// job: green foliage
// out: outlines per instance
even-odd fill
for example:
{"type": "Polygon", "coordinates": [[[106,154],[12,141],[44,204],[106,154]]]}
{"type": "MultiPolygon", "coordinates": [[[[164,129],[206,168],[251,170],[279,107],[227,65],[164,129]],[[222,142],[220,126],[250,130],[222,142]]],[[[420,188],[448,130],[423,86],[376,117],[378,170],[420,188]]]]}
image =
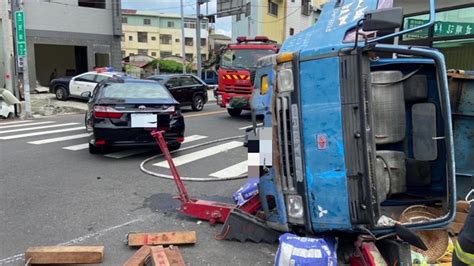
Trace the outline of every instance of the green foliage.
{"type": "MultiPolygon", "coordinates": [[[[164,60],[156,59],[151,62],[153,68],[157,68],[157,64],[159,67],[160,72],[171,73],[181,73],[182,71],[183,64],[172,60],[164,60]]],[[[191,66],[187,65],[186,69],[189,73],[191,70],[191,66]]]]}

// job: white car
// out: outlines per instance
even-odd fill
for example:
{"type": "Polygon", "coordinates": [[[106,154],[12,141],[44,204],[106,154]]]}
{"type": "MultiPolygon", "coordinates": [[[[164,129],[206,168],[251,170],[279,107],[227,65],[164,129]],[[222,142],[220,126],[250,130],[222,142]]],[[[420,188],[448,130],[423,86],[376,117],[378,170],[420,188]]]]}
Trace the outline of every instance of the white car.
{"type": "Polygon", "coordinates": [[[118,76],[122,77],[127,74],[119,72],[97,71],[91,71],[72,77],[63,77],[54,79],[50,82],[49,87],[49,92],[55,94],[58,100],[65,100],[70,97],[79,98],[87,98],[82,95],[88,92],[92,93],[93,90],[98,83],[104,80],[114,76],[118,76]]]}

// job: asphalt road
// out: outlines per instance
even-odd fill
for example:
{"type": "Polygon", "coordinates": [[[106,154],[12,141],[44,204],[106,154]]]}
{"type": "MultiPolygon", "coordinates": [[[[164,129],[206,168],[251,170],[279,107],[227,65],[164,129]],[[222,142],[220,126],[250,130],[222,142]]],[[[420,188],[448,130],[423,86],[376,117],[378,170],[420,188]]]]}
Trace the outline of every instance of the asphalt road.
{"type": "MultiPolygon", "coordinates": [[[[0,265],[24,265],[23,254],[28,247],[47,245],[105,245],[104,265],[120,265],[136,251],[125,246],[126,234],[130,232],[159,232],[196,230],[198,237],[198,244],[181,247],[185,261],[191,265],[272,265],[277,246],[260,243],[225,241],[218,241],[213,238],[221,230],[221,225],[211,226],[205,221],[201,222],[178,213],[179,202],[171,197],[177,193],[174,182],[145,174],[138,169],[141,161],[157,153],[153,150],[145,152],[126,150],[114,150],[106,155],[91,155],[85,147],[87,140],[84,129],[72,129],[83,126],[83,114],[50,117],[23,122],[0,121],[0,265]]],[[[242,164],[247,158],[246,148],[239,145],[229,146],[228,141],[208,147],[174,154],[175,158],[192,153],[183,158],[179,169],[182,176],[192,176],[213,179],[241,172],[242,164]]],[[[191,140],[184,147],[216,139],[245,134],[241,128],[251,124],[250,114],[246,113],[240,118],[232,118],[223,110],[209,103],[202,112],[185,112],[186,134],[191,140]]],[[[193,197],[232,203],[231,196],[246,180],[240,179],[231,181],[186,182],[187,189],[193,197]]],[[[147,164],[147,169],[168,175],[170,170],[159,165],[161,158],[147,164]]]]}

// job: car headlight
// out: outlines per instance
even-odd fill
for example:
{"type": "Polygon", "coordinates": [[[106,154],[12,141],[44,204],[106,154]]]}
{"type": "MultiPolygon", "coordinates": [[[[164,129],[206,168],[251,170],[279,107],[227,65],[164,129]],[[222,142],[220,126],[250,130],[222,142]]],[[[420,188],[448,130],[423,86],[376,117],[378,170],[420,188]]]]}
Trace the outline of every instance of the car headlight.
{"type": "Polygon", "coordinates": [[[294,90],[292,67],[291,62],[287,62],[278,66],[277,81],[278,92],[282,93],[283,92],[289,92],[294,90]]]}
{"type": "Polygon", "coordinates": [[[297,218],[295,219],[303,218],[304,213],[304,209],[302,197],[297,195],[288,195],[286,199],[287,203],[286,205],[287,209],[288,216],[292,218],[297,218]]]}

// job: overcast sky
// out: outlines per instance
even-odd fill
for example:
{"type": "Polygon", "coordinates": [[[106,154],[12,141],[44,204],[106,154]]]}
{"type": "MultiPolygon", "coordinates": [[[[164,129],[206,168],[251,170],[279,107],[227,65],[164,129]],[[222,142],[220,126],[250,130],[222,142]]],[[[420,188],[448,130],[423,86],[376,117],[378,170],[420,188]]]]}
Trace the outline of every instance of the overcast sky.
{"type": "MultiPolygon", "coordinates": [[[[180,14],[180,0],[122,0],[122,8],[129,9],[156,11],[160,13],[173,13],[180,14]]],[[[218,18],[215,25],[217,33],[224,34],[231,37],[231,17],[227,17],[225,18],[218,18]]],[[[196,15],[196,0],[183,0],[184,11],[185,15],[196,15]]],[[[208,10],[209,14],[216,13],[216,0],[211,0],[208,5],[208,10]]],[[[201,5],[201,13],[206,14],[206,4],[201,5]]]]}

